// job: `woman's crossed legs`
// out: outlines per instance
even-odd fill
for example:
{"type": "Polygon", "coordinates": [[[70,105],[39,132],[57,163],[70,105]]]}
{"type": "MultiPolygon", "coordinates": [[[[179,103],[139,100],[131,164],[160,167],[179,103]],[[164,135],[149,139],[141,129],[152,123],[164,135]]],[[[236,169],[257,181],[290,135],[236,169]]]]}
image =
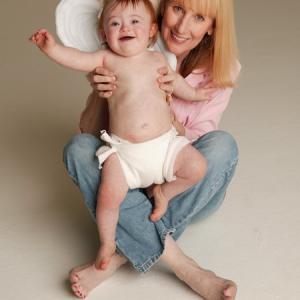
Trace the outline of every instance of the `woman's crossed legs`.
{"type": "MultiPolygon", "coordinates": [[[[198,215],[206,216],[217,208],[223,200],[226,189],[233,175],[237,159],[237,152],[236,145],[231,136],[224,132],[216,131],[206,135],[198,141],[195,145],[205,156],[211,169],[201,188],[209,189],[208,182],[209,184],[208,176],[213,183],[216,179],[214,175],[222,173],[223,169],[229,175],[224,177],[224,184],[213,187],[213,193],[210,197],[210,200],[205,199],[204,203],[198,215]]],[[[171,237],[167,236],[165,243],[165,248],[161,259],[166,261],[178,278],[182,280],[194,290],[208,300],[227,299],[235,299],[236,287],[233,282],[218,277],[213,273],[201,268],[191,259],[185,256],[171,237]],[[184,268],[187,272],[181,273],[184,268]]],[[[99,141],[89,135],[80,135],[73,140],[65,147],[64,158],[65,162],[70,175],[78,185],[85,196],[86,204],[94,218],[95,216],[95,198],[96,190],[95,186],[99,179],[99,175],[96,175],[97,161],[92,153],[99,147],[99,141]],[[91,144],[95,144],[93,149],[89,149],[91,154],[85,155],[86,161],[80,160],[83,164],[78,166],[78,157],[83,155],[91,144]],[[91,173],[95,174],[93,179],[91,173]]],[[[72,284],[72,288],[76,296],[81,297],[85,297],[93,289],[110,276],[122,265],[127,261],[124,257],[114,253],[108,268],[104,271],[96,270],[94,263],[73,269],[70,273],[70,280],[72,284]]],[[[201,202],[207,195],[201,193],[200,186],[196,186],[197,191],[197,201],[201,202]]],[[[177,238],[183,232],[184,228],[178,228],[174,235],[177,238]]]]}

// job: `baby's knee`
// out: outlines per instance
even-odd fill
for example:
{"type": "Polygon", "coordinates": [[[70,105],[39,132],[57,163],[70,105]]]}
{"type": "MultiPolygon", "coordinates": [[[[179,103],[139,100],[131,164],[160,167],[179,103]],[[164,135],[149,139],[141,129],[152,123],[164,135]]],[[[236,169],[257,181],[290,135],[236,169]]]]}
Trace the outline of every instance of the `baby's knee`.
{"type": "Polygon", "coordinates": [[[207,133],[193,145],[197,148],[197,149],[205,155],[209,169],[221,170],[229,168],[236,165],[238,160],[238,147],[236,142],[232,135],[224,131],[218,130],[207,133]]]}
{"type": "Polygon", "coordinates": [[[202,180],[205,176],[207,171],[207,162],[204,156],[199,153],[196,158],[193,159],[190,164],[189,172],[192,183],[195,184],[202,180]]]}
{"type": "Polygon", "coordinates": [[[200,155],[200,157],[198,159],[197,167],[195,171],[196,175],[197,178],[196,183],[204,178],[206,174],[207,170],[207,161],[203,155],[200,155]]]}

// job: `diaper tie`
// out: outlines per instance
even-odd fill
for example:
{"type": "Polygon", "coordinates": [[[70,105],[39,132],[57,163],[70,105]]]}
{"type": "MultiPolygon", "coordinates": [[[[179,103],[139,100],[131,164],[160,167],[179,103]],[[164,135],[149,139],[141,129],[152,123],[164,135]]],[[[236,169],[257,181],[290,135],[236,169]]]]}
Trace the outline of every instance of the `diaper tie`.
{"type": "Polygon", "coordinates": [[[116,145],[120,144],[121,143],[117,141],[113,139],[112,139],[106,131],[107,130],[101,130],[101,134],[100,136],[101,140],[102,140],[110,144],[110,146],[105,145],[100,147],[96,152],[96,156],[98,157],[99,163],[99,169],[101,169],[104,162],[109,156],[117,151],[116,147],[113,146],[116,145]]]}
{"type": "Polygon", "coordinates": [[[107,130],[101,130],[101,134],[100,136],[101,140],[102,140],[112,145],[117,145],[121,143],[117,141],[110,136],[106,131],[107,130]]]}

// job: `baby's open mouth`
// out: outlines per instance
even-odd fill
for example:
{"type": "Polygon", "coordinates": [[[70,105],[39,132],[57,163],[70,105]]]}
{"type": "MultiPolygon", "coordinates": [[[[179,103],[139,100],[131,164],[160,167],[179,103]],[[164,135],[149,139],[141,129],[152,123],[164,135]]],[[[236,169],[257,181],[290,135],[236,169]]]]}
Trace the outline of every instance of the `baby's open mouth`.
{"type": "Polygon", "coordinates": [[[124,36],[119,39],[121,41],[126,41],[131,40],[135,38],[134,36],[124,36]]]}

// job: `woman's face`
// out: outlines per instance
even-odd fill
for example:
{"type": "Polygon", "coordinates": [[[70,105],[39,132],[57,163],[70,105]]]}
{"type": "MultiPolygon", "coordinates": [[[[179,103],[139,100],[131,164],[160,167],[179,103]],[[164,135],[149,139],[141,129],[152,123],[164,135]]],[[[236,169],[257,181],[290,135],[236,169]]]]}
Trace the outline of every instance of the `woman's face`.
{"type": "Polygon", "coordinates": [[[206,34],[212,34],[213,30],[213,19],[209,17],[200,15],[182,1],[174,0],[170,0],[166,5],[163,17],[161,29],[162,37],[169,51],[175,54],[180,62],[186,57],[190,51],[198,45],[206,34]]]}

